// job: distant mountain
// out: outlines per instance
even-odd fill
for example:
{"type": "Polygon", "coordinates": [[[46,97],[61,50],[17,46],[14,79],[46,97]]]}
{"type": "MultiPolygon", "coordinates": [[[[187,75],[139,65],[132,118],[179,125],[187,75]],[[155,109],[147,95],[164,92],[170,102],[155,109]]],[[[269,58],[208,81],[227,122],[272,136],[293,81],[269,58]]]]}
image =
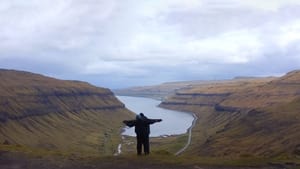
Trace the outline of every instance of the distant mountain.
{"type": "Polygon", "coordinates": [[[199,119],[193,131],[193,137],[192,146],[188,151],[188,153],[201,156],[241,157],[258,158],[272,158],[295,159],[299,158],[300,152],[300,71],[293,71],[279,78],[264,78],[254,79],[247,81],[242,80],[220,83],[201,84],[192,86],[189,88],[177,91],[174,95],[170,96],[159,105],[162,107],[193,112],[199,117],[199,119]]]}
{"type": "Polygon", "coordinates": [[[204,85],[204,86],[214,84],[219,84],[223,85],[224,84],[237,82],[242,83],[246,83],[257,80],[258,81],[268,81],[274,79],[274,77],[263,78],[253,77],[237,77],[237,78],[226,80],[202,80],[190,81],[172,82],[168,82],[157,85],[147,86],[140,86],[114,90],[114,91],[117,95],[134,96],[147,97],[162,100],[167,97],[179,91],[188,89],[204,85]]]}
{"type": "Polygon", "coordinates": [[[122,125],[121,120],[132,117],[132,113],[127,110],[123,104],[114,95],[109,89],[96,87],[84,82],[60,80],[29,72],[0,69],[0,150],[8,146],[13,149],[29,149],[32,151],[49,151],[67,153],[106,154],[111,154],[115,151],[120,139],[120,134],[122,125]]]}
{"type": "Polygon", "coordinates": [[[161,100],[165,97],[169,95],[173,94],[178,90],[191,85],[191,84],[198,83],[202,83],[202,81],[197,81],[193,82],[187,81],[189,82],[169,82],[157,85],[149,86],[142,86],[132,87],[121,89],[115,89],[113,92],[118,95],[130,96],[145,97],[152,98],[156,99],[161,100]]]}

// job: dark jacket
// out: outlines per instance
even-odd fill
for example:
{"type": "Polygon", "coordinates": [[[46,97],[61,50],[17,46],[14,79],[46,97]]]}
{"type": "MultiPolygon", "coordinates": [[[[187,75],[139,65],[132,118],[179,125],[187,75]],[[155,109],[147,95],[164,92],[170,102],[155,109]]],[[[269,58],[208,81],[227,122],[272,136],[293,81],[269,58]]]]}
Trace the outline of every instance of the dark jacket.
{"type": "Polygon", "coordinates": [[[141,113],[142,114],[137,115],[136,119],[134,120],[124,120],[123,123],[124,123],[128,126],[131,127],[135,126],[135,133],[138,135],[149,135],[150,133],[150,125],[155,123],[158,122],[163,121],[160,119],[149,119],[141,113]]]}

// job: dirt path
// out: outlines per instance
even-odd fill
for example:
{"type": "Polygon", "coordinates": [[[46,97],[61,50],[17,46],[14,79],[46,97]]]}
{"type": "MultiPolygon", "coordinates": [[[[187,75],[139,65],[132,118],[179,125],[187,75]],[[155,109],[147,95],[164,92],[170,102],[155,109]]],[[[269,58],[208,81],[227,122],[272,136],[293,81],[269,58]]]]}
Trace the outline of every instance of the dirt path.
{"type": "Polygon", "coordinates": [[[176,156],[179,155],[187,149],[191,142],[192,136],[192,130],[195,125],[197,120],[198,120],[198,118],[193,112],[192,114],[194,118],[194,119],[191,126],[188,130],[188,135],[189,133],[188,138],[188,140],[185,146],[177,152],[175,154],[176,156]]]}

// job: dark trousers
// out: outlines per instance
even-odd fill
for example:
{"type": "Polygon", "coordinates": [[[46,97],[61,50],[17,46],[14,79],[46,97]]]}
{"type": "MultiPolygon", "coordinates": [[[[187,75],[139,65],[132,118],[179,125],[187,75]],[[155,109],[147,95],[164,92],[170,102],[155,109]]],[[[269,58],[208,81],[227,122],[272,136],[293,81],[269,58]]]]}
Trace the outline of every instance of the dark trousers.
{"type": "Polygon", "coordinates": [[[141,155],[142,151],[142,147],[144,148],[144,152],[146,156],[147,155],[150,153],[149,140],[149,135],[137,135],[137,154],[140,155],[141,155]]]}

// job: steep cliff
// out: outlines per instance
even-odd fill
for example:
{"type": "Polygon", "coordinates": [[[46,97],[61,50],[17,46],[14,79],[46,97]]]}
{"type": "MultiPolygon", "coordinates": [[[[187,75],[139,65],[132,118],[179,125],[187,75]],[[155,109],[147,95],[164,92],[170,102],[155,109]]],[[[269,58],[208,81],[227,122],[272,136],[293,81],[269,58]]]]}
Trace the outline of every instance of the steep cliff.
{"type": "Polygon", "coordinates": [[[109,89],[96,87],[84,82],[74,81],[65,81],[27,72],[1,69],[0,74],[0,143],[2,143],[2,148],[8,145],[13,146],[15,145],[32,149],[55,151],[67,153],[107,154],[112,154],[116,149],[122,125],[120,121],[131,117],[132,115],[118,99],[114,95],[109,89]]]}

